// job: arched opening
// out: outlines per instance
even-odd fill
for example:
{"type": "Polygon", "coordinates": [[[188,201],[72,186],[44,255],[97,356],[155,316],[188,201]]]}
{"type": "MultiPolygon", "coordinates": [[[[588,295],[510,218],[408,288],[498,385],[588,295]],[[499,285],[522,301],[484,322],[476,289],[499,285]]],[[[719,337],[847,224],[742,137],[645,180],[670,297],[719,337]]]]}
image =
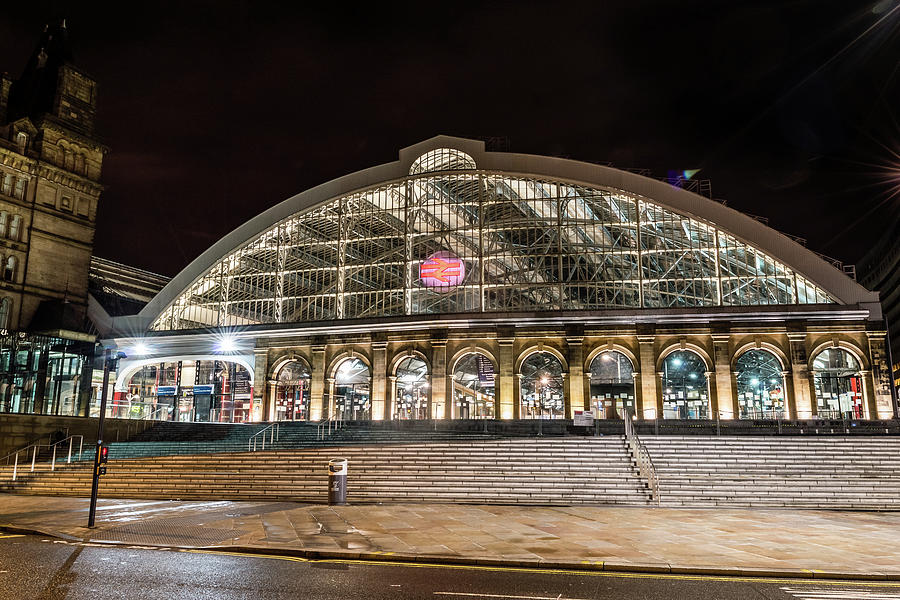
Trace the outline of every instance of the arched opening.
{"type": "Polygon", "coordinates": [[[521,418],[529,419],[538,418],[547,419],[564,418],[564,389],[562,364],[556,356],[549,352],[539,351],[528,356],[522,363],[520,370],[520,412],[521,418]]]}
{"type": "Polygon", "coordinates": [[[281,421],[305,421],[309,419],[310,386],[311,376],[310,368],[304,360],[292,360],[284,365],[279,371],[275,383],[274,397],[275,411],[275,419],[281,421]]]}
{"type": "Polygon", "coordinates": [[[608,350],[600,353],[591,361],[590,370],[590,390],[591,406],[598,418],[624,418],[627,409],[633,411],[635,406],[635,395],[633,371],[633,365],[629,358],[621,352],[613,350],[608,350]]]}
{"type": "Polygon", "coordinates": [[[785,396],[781,361],[771,352],[759,349],[753,349],[742,353],[735,362],[739,415],[739,419],[778,419],[785,417],[785,396]]]}
{"type": "Polygon", "coordinates": [[[344,359],[339,365],[335,374],[333,403],[334,417],[341,420],[371,420],[370,373],[368,365],[358,357],[344,359]]]}
{"type": "Polygon", "coordinates": [[[704,419],[709,418],[709,397],[707,375],[707,367],[703,359],[696,353],[690,350],[676,350],[668,355],[663,364],[662,380],[663,400],[663,419],[704,419]]]}
{"type": "Polygon", "coordinates": [[[495,375],[493,365],[490,359],[482,353],[476,352],[471,352],[464,355],[457,361],[452,374],[452,396],[455,410],[454,415],[461,419],[495,419],[495,375]]]}
{"type": "Polygon", "coordinates": [[[242,365],[233,362],[214,360],[189,360],[145,365],[131,376],[127,386],[127,392],[115,392],[109,416],[123,418],[136,418],[157,420],[237,423],[250,421],[252,412],[252,393],[250,374],[242,365]]]}
{"type": "Polygon", "coordinates": [[[840,348],[827,348],[817,355],[813,362],[815,391],[818,417],[840,419],[844,418],[861,419],[866,418],[859,361],[849,352],[840,348]]]}
{"type": "Polygon", "coordinates": [[[13,256],[8,256],[6,260],[4,265],[3,276],[3,280],[12,282],[15,281],[16,275],[16,258],[13,256]]]}
{"type": "Polygon", "coordinates": [[[396,377],[393,419],[402,420],[429,419],[428,409],[429,387],[427,363],[417,356],[409,356],[402,359],[396,368],[396,377]]]}

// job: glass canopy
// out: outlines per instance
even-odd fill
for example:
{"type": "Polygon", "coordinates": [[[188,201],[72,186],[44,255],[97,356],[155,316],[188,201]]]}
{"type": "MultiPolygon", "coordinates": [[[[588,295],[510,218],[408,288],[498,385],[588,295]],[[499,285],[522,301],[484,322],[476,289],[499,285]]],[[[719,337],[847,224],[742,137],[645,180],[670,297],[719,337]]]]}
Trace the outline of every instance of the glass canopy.
{"type": "Polygon", "coordinates": [[[441,148],[418,158],[408,177],[334,199],[287,218],[223,257],[165,308],[151,328],[165,330],[423,314],[474,312],[570,310],[835,303],[824,291],[758,249],[707,222],[663,208],[651,200],[622,190],[592,188],[557,180],[476,170],[470,156],[441,148]]]}

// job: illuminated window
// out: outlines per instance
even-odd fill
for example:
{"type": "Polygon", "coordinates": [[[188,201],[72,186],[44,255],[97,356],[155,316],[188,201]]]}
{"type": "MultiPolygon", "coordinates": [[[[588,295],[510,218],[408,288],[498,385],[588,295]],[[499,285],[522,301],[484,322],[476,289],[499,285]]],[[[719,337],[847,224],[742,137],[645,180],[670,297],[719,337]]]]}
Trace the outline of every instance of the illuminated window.
{"type": "Polygon", "coordinates": [[[840,348],[827,348],[817,355],[813,362],[815,391],[818,417],[840,419],[846,418],[855,419],[865,419],[867,414],[863,394],[863,389],[859,361],[849,352],[840,348]]]}
{"type": "Polygon", "coordinates": [[[663,363],[662,383],[663,401],[663,417],[667,419],[705,419],[710,418],[707,374],[708,368],[704,360],[695,352],[688,350],[676,350],[668,355],[663,363]]]}
{"type": "Polygon", "coordinates": [[[564,418],[564,392],[562,368],[562,364],[556,356],[548,352],[536,352],[526,357],[520,368],[520,418],[531,419],[564,418]]]}
{"type": "Polygon", "coordinates": [[[777,357],[767,350],[752,349],[745,352],[735,361],[739,417],[745,419],[770,419],[785,418],[785,402],[784,383],[782,373],[783,368],[777,357]]]}
{"type": "Polygon", "coordinates": [[[614,350],[600,352],[592,361],[590,367],[590,389],[591,407],[597,418],[625,418],[627,409],[633,411],[635,407],[635,393],[633,371],[633,366],[629,358],[622,353],[614,350]]]}

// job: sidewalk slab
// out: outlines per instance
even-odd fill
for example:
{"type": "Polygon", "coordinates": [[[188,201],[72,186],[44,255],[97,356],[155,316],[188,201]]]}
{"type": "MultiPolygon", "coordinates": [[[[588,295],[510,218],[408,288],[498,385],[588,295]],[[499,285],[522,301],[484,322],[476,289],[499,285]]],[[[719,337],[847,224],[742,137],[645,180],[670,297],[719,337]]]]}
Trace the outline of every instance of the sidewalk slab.
{"type": "Polygon", "coordinates": [[[110,543],[297,556],[309,559],[345,559],[440,562],[450,564],[733,576],[900,580],[900,546],[900,513],[741,509],[697,509],[581,506],[573,507],[413,504],[327,506],[287,502],[191,502],[100,499],[95,529],[86,528],[89,499],[0,495],[0,525],[13,532],[30,532],[93,543],[110,543]]]}

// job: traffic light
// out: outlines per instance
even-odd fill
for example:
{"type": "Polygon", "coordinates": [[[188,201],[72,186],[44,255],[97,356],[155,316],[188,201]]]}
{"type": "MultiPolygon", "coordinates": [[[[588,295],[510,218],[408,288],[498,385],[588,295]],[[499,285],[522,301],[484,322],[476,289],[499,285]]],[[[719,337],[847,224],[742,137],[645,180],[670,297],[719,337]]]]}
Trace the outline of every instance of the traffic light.
{"type": "Polygon", "coordinates": [[[107,467],[103,466],[108,462],[109,454],[109,447],[106,445],[101,445],[98,450],[98,461],[97,475],[105,475],[107,471],[107,467]]]}

